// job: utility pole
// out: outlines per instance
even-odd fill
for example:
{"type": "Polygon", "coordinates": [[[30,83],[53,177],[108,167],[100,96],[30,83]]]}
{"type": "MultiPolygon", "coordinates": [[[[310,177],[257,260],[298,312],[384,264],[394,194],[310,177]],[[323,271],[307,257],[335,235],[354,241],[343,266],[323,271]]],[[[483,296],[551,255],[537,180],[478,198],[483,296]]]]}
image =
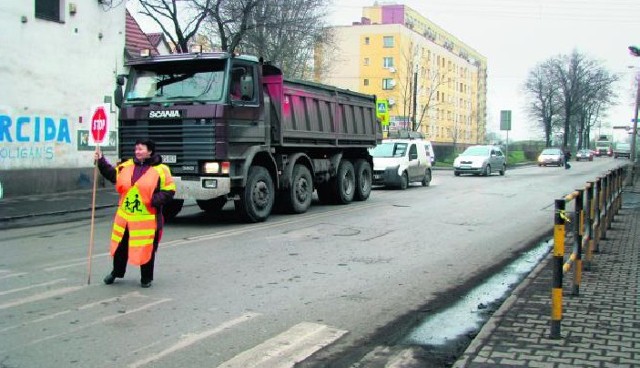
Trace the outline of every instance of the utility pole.
{"type": "Polygon", "coordinates": [[[417,131],[417,81],[418,79],[417,66],[415,72],[414,70],[413,81],[413,98],[412,105],[413,103],[412,112],[413,120],[412,131],[417,131]]]}
{"type": "MultiPolygon", "coordinates": [[[[637,162],[636,155],[636,142],[637,134],[638,114],[638,110],[640,107],[640,79],[636,76],[637,89],[635,105],[634,114],[634,118],[632,124],[632,129],[631,156],[632,165],[631,180],[631,184],[632,186],[635,180],[636,162],[637,162]]],[[[628,48],[631,54],[636,57],[640,57],[640,49],[635,46],[629,46],[628,48]]]]}

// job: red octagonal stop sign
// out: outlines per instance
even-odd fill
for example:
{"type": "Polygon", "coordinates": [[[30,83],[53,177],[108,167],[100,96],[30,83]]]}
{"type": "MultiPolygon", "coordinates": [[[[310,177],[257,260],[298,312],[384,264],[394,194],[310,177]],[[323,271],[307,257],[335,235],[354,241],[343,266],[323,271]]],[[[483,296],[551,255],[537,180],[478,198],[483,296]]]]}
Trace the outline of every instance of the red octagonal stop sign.
{"type": "Polygon", "coordinates": [[[103,106],[97,106],[93,112],[91,119],[91,131],[92,137],[95,143],[102,143],[105,137],[107,129],[107,117],[105,109],[103,106]]]}

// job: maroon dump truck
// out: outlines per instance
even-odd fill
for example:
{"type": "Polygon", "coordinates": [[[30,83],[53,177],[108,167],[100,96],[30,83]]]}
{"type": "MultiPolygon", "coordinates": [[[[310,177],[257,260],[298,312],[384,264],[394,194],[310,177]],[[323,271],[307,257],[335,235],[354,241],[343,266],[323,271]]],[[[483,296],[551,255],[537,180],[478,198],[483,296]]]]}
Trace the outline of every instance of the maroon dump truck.
{"type": "Polygon", "coordinates": [[[177,188],[175,199],[162,210],[168,218],[176,217],[186,199],[195,200],[199,207],[206,212],[219,211],[231,199],[241,218],[252,223],[267,220],[275,205],[292,213],[303,213],[310,207],[314,189],[322,203],[346,204],[354,200],[363,201],[369,197],[372,183],[372,159],[367,150],[382,139],[380,124],[376,118],[375,97],[322,84],[284,79],[282,71],[253,57],[216,52],[166,55],[135,59],[129,62],[130,75],[119,77],[115,94],[116,105],[120,106],[118,134],[120,158],[132,157],[131,148],[137,138],[150,138],[156,142],[156,148],[172,171],[177,188]]]}

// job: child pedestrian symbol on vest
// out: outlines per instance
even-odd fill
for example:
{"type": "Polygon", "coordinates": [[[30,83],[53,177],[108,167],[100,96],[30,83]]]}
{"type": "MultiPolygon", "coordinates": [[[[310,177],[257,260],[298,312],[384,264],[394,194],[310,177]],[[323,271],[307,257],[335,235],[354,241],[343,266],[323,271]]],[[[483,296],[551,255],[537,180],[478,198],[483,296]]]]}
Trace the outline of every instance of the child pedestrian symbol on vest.
{"type": "Polygon", "coordinates": [[[129,197],[128,196],[125,200],[125,208],[130,212],[141,212],[141,210],[139,206],[141,202],[138,198],[138,194],[134,194],[135,198],[133,201],[129,201],[129,197]]]}

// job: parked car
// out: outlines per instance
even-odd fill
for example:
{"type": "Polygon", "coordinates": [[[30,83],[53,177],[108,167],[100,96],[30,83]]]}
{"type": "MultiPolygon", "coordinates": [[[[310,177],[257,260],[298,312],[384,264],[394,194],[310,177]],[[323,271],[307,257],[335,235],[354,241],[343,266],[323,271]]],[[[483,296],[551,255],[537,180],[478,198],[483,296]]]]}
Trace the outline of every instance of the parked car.
{"type": "Polygon", "coordinates": [[[628,143],[616,143],[613,153],[614,158],[623,157],[630,158],[631,152],[631,145],[628,143]]]}
{"type": "Polygon", "coordinates": [[[431,164],[426,152],[424,141],[411,139],[389,139],[383,141],[375,147],[368,150],[373,158],[373,185],[394,186],[404,190],[408,187],[410,182],[421,182],[423,186],[429,186],[432,177],[431,164]]]}
{"type": "Polygon", "coordinates": [[[548,165],[563,166],[565,162],[565,154],[561,149],[557,148],[547,148],[542,151],[538,158],[538,166],[546,166],[548,165]]]}
{"type": "Polygon", "coordinates": [[[576,152],[576,161],[583,161],[581,160],[589,161],[593,161],[593,159],[594,155],[592,150],[586,149],[581,149],[576,152]]]}
{"type": "Polygon", "coordinates": [[[497,171],[500,175],[504,175],[506,171],[506,159],[500,147],[488,145],[477,145],[469,147],[456,158],[453,163],[454,175],[458,176],[463,173],[488,176],[497,171]]]}

